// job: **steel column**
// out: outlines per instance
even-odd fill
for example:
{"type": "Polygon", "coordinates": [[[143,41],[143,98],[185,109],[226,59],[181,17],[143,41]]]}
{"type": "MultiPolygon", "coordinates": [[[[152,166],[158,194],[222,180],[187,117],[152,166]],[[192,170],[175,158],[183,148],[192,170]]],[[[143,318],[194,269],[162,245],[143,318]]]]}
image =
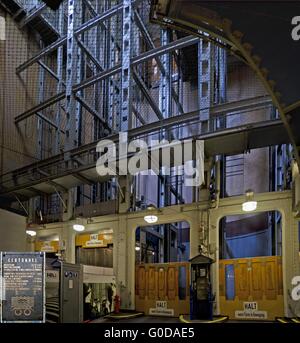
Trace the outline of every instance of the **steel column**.
{"type": "MultiPolygon", "coordinates": [[[[63,48],[64,47],[60,46],[57,51],[57,79],[58,77],[57,91],[58,95],[63,89],[63,85],[64,87],[66,85],[63,80],[63,65],[62,67],[63,59],[63,48]]],[[[61,134],[60,130],[61,122],[61,105],[59,101],[56,108],[56,117],[55,119],[57,127],[55,138],[55,153],[58,154],[60,150],[61,146],[61,134]]],[[[61,6],[59,16],[59,32],[62,37],[64,26],[64,6],[61,6]]]]}
{"type": "Polygon", "coordinates": [[[214,46],[209,42],[201,39],[198,45],[198,106],[201,111],[200,118],[201,120],[206,122],[206,125],[202,125],[201,132],[205,132],[209,130],[210,109],[214,101],[214,88],[213,90],[214,82],[214,46]]]}
{"type": "MultiPolygon", "coordinates": [[[[37,155],[39,159],[45,158],[45,156],[43,156],[43,147],[44,131],[43,133],[44,128],[43,121],[41,117],[38,117],[37,124],[37,128],[38,136],[37,134],[38,139],[37,146],[38,152],[37,150],[37,155]]],[[[43,102],[44,98],[44,88],[45,72],[44,68],[40,66],[39,69],[39,80],[38,97],[38,101],[39,103],[43,102]]],[[[42,42],[40,42],[41,47],[42,46],[42,42]]]]}
{"type": "Polygon", "coordinates": [[[75,100],[72,89],[75,82],[76,76],[76,45],[74,33],[75,27],[75,8],[76,0],[68,0],[68,23],[67,46],[67,58],[66,81],[66,116],[67,116],[65,144],[64,150],[70,150],[78,145],[78,138],[77,119],[75,115],[75,100]]]}
{"type": "Polygon", "coordinates": [[[131,19],[132,13],[132,9],[131,0],[123,0],[123,17],[122,28],[123,32],[122,37],[122,54],[121,89],[121,115],[119,127],[116,127],[121,131],[126,131],[131,128],[131,68],[130,63],[131,59],[132,37],[131,39],[132,31],[132,23],[131,19]]]}

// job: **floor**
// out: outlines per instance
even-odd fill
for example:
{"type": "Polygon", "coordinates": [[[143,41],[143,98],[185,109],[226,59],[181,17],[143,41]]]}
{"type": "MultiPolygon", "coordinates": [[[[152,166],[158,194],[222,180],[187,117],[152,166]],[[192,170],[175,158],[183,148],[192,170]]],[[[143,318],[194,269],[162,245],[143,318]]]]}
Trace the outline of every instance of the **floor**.
{"type": "MultiPolygon", "coordinates": [[[[180,318],[164,317],[143,316],[139,316],[141,317],[130,318],[119,320],[114,320],[106,318],[100,318],[92,321],[89,323],[117,323],[115,322],[124,323],[180,323],[182,322],[178,319],[180,318]]],[[[240,323],[244,324],[263,323],[275,323],[272,321],[243,321],[227,320],[223,323],[240,323]]]]}
{"type": "MultiPolygon", "coordinates": [[[[142,316],[140,317],[130,318],[126,319],[118,320],[118,322],[125,323],[180,323],[180,322],[179,318],[163,317],[142,316]]],[[[116,320],[107,319],[103,318],[98,318],[100,319],[93,320],[92,323],[116,323],[116,320]]]]}

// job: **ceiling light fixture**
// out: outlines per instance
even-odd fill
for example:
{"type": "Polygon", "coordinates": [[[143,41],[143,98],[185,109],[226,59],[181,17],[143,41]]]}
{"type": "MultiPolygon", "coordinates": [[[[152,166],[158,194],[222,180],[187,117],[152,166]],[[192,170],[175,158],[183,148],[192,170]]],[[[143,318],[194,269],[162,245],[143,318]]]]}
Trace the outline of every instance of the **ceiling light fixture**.
{"type": "Polygon", "coordinates": [[[144,215],[144,219],[147,223],[152,224],[157,222],[158,221],[158,217],[155,215],[146,215],[145,217],[144,215]]]}
{"type": "MultiPolygon", "coordinates": [[[[153,214],[147,214],[144,216],[144,220],[149,224],[153,224],[157,222],[158,220],[158,216],[153,214]]],[[[149,205],[147,208],[148,211],[152,211],[152,212],[157,209],[155,207],[154,205],[149,205]]]]}
{"type": "Polygon", "coordinates": [[[254,195],[253,191],[249,190],[247,190],[246,193],[246,200],[242,205],[242,210],[245,212],[251,212],[256,210],[257,208],[257,201],[254,201],[253,199],[254,195]]]}
{"type": "Polygon", "coordinates": [[[81,232],[83,232],[85,230],[85,226],[80,224],[74,224],[73,227],[74,231],[81,232]]]}
{"type": "Polygon", "coordinates": [[[36,231],[32,230],[26,230],[26,234],[32,237],[36,236],[37,232],[36,234],[36,231]]]}

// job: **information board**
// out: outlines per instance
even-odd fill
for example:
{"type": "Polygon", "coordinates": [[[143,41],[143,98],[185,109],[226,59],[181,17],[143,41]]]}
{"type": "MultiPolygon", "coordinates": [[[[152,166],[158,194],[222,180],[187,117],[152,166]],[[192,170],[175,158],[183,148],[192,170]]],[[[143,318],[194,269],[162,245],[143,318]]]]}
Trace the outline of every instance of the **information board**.
{"type": "Polygon", "coordinates": [[[1,317],[1,322],[45,322],[45,252],[31,253],[22,253],[2,252],[1,255],[2,296],[1,317]]]}

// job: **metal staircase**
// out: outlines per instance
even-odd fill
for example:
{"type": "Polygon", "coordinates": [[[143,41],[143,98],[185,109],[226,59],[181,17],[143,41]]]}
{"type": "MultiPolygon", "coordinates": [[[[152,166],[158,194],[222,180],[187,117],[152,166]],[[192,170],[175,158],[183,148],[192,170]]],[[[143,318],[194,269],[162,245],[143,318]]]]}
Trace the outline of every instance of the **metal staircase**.
{"type": "Polygon", "coordinates": [[[15,21],[19,23],[20,28],[27,26],[39,33],[40,37],[46,44],[50,44],[55,41],[60,37],[58,26],[59,26],[59,13],[51,10],[44,4],[38,0],[24,1],[26,0],[0,0],[0,6],[4,7],[12,16],[15,21]]]}

